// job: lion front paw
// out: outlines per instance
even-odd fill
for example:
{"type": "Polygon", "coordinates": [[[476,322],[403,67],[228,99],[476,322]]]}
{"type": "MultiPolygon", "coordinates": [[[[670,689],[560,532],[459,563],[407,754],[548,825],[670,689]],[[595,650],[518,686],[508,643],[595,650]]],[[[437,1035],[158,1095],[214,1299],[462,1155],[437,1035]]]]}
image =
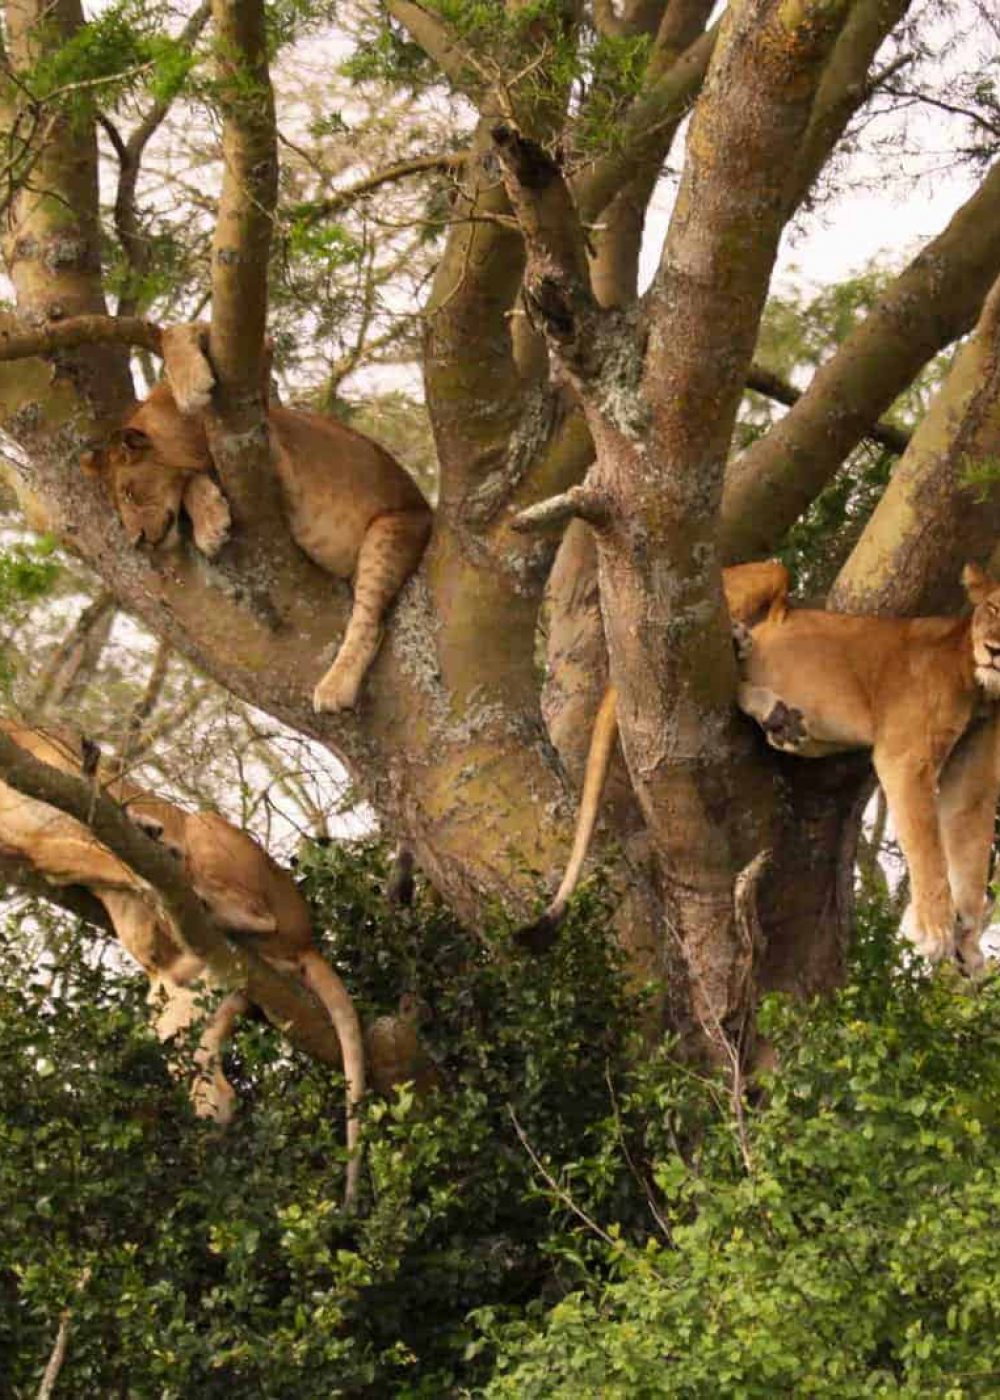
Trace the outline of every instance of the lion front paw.
{"type": "Polygon", "coordinates": [[[191,522],[194,543],[199,552],[208,558],[214,558],[230,538],[232,518],[228,501],[220,488],[208,474],[198,473],[188,481],[183,498],[183,505],[191,522]]]}
{"type": "Polygon", "coordinates": [[[935,963],[953,955],[955,951],[956,913],[950,901],[915,901],[906,908],[900,927],[901,933],[928,960],[935,963]]]}
{"type": "Polygon", "coordinates": [[[195,524],[193,535],[196,547],[205,557],[212,558],[216,556],[229,539],[231,530],[232,520],[228,502],[220,495],[216,506],[210,515],[202,515],[195,524]]]}
{"type": "Polygon", "coordinates": [[[778,699],[769,712],[760,722],[770,744],[777,749],[796,751],[809,737],[802,711],[778,699]]]}

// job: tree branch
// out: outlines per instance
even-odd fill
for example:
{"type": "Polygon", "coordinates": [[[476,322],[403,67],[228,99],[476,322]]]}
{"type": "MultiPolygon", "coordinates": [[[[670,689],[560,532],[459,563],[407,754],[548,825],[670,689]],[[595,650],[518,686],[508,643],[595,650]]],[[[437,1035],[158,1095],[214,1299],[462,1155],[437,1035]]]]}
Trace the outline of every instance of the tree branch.
{"type": "Polygon", "coordinates": [[[7,325],[0,327],[0,362],[51,354],[85,345],[99,344],[136,346],[157,354],[161,354],[161,328],[154,323],[134,317],[120,318],[102,314],[91,314],[50,321],[38,326],[23,322],[13,330],[7,325]]]}
{"type": "Polygon", "coordinates": [[[585,239],[569,189],[555,160],[539,144],[505,123],[496,125],[492,134],[504,177],[506,191],[524,237],[527,256],[523,294],[527,304],[538,318],[551,345],[576,376],[589,379],[598,368],[594,353],[600,341],[595,328],[607,318],[590,291],[585,239]]]}
{"type": "Polygon", "coordinates": [[[559,495],[540,502],[520,512],[511,522],[513,530],[529,533],[565,525],[571,518],[579,518],[596,527],[606,524],[610,516],[609,503],[598,493],[581,484],[559,495]]]}
{"type": "MultiPolygon", "coordinates": [[[[139,304],[139,286],[150,264],[150,247],[141,230],[136,203],[136,190],[145,148],[167,115],[180,87],[179,82],[174,88],[154,102],[124,142],[112,138],[119,160],[119,177],[114,210],[115,227],[129,270],[128,282],[118,301],[117,312],[119,316],[135,315],[139,304]]],[[[203,0],[180,32],[177,43],[182,52],[191,53],[211,16],[211,0],[203,0]]]]}
{"type": "Polygon", "coordinates": [[[277,160],[274,103],[268,68],[263,0],[212,0],[219,105],[223,116],[223,181],[212,254],[212,317],[210,351],[218,382],[220,411],[231,432],[262,428],[261,371],[266,325],[269,253],[277,191],[277,160]]]}
{"type": "MultiPolygon", "coordinates": [[[[746,387],[788,407],[792,407],[802,398],[803,392],[776,373],[754,362],[749,369],[746,380],[746,387]]],[[[904,452],[910,440],[910,433],[890,423],[880,420],[862,434],[897,455],[904,452]]]]}
{"type": "Polygon", "coordinates": [[[927,245],[888,288],[877,305],[818,371],[791,411],[728,467],[722,509],[722,551],[727,562],[757,557],[771,553],[785,533],[829,481],[847,455],[931,357],[971,328],[1000,265],[1000,162],[970,199],[957,211],[944,231],[927,245]]]}
{"type": "Polygon", "coordinates": [[[829,606],[851,612],[884,612],[897,615],[955,610],[962,596],[958,577],[966,559],[986,563],[1000,535],[1000,486],[992,469],[1000,448],[1000,277],[989,294],[974,333],[959,352],[850,557],[830,593],[829,606]],[[978,482],[969,474],[978,466],[985,467],[984,479],[978,482]]]}
{"type": "Polygon", "coordinates": [[[394,163],[379,169],[319,201],[306,201],[287,210],[287,218],[312,224],[329,218],[388,184],[427,172],[456,173],[463,170],[469,158],[468,150],[429,154],[394,163]]]}
{"type": "Polygon", "coordinates": [[[689,111],[702,86],[718,39],[719,23],[694,41],[666,72],[653,74],[651,81],[637,97],[618,127],[614,152],[601,157],[589,168],[574,179],[573,186],[581,218],[585,224],[595,221],[613,197],[648,163],[661,161],[679,123],[689,111]]]}

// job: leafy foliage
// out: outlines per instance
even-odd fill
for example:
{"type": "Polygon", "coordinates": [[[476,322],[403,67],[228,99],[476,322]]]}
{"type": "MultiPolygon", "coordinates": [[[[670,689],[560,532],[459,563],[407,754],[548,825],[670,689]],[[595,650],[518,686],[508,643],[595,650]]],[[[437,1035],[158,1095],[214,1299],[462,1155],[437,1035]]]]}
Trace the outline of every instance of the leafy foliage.
{"type": "Polygon", "coordinates": [[[625,1001],[601,936],[593,927],[572,928],[557,958],[529,979],[519,961],[491,956],[442,911],[387,917],[379,852],[361,849],[350,859],[332,848],[314,853],[305,864],[321,921],[338,929],[338,952],[358,969],[358,998],[367,1013],[394,1008],[400,989],[417,990],[429,1000],[429,1035],[448,1093],[419,1106],[405,1089],[391,1103],[369,1105],[365,1126],[368,1196],[361,1221],[342,1215],[342,1087],[328,1070],[293,1056],[265,1026],[243,1031],[232,1073],[248,1108],[224,1135],[195,1121],[148,1030],[139,986],[95,968],[78,933],[57,952],[43,979],[21,961],[16,928],[5,933],[0,980],[0,1369],[15,1396],[33,1394],[66,1304],[73,1309],[72,1345],[58,1384],[60,1396],[325,1396],[333,1393],[439,1395],[478,1366],[461,1360],[472,1338],[465,1315],[485,1302],[513,1307],[535,1293],[544,1275],[547,1203],[528,1194],[532,1170],[512,1126],[508,1104],[537,1150],[563,1158],[581,1153],[605,1098],[605,1066],[619,1054],[625,1001]]]}
{"type": "Polygon", "coordinates": [[[379,848],[310,848],[301,870],[321,924],[337,930],[336,951],[367,1018],[392,1009],[404,991],[425,1003],[423,1030],[443,1091],[419,1102],[408,1088],[366,1107],[366,1198],[360,1219],[342,1215],[342,1094],[335,1075],[294,1055],[262,1024],[242,1030],[231,1071],[247,1107],[224,1134],[197,1122],[147,1028],[140,980],[107,975],[78,931],[50,933],[51,960],[42,975],[25,961],[16,926],[6,929],[0,964],[0,1365],[13,1397],[33,1395],[65,1307],[72,1309],[71,1345],[59,1381],[59,1395],[318,1397],[340,1395],[692,1396],[973,1396],[992,1393],[1000,1293],[994,1241],[1000,1210],[1000,987],[994,979],[974,989],[908,961],[877,906],[861,922],[852,983],[837,998],[807,1008],[774,999],[761,1014],[780,1066],[737,1119],[727,1086],[681,1062],[669,1046],[643,1051],[621,1031],[642,1012],[624,988],[603,936],[602,901],[585,892],[553,958],[524,965],[495,923],[468,935],[424,892],[415,911],[387,912],[379,848]]]}

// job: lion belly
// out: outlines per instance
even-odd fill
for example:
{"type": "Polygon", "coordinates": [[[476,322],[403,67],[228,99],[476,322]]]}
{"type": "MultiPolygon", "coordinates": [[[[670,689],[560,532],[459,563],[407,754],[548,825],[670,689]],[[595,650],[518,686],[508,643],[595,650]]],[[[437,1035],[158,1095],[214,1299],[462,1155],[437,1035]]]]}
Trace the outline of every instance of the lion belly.
{"type": "Polygon", "coordinates": [[[272,409],[270,419],[276,450],[275,463],[284,495],[290,531],[301,549],[321,568],[345,580],[353,577],[365,532],[377,517],[398,512],[429,509],[419,489],[400,465],[377,444],[335,420],[306,412],[272,409]]]}

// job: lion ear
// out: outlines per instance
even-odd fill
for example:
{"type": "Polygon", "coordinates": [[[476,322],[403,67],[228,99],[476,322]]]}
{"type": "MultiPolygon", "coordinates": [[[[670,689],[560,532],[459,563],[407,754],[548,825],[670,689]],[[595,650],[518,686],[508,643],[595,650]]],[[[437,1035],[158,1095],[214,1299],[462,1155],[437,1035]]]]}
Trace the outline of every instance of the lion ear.
{"type": "Polygon", "coordinates": [[[970,601],[974,604],[982,602],[989,593],[998,586],[996,582],[977,564],[970,562],[965,565],[962,573],[961,580],[970,601]]]}
{"type": "Polygon", "coordinates": [[[95,479],[103,476],[106,464],[103,450],[88,450],[81,454],[79,465],[84,475],[95,479]]]}

